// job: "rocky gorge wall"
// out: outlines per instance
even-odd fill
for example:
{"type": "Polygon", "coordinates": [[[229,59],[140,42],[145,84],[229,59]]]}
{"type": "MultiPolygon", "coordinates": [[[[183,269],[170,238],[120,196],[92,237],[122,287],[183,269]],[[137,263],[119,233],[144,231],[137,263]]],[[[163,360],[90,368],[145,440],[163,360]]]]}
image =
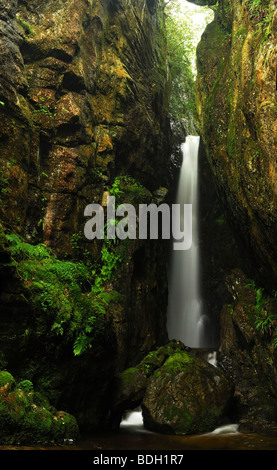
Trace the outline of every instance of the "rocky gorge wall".
{"type": "Polygon", "coordinates": [[[215,7],[215,1],[194,1],[198,4],[214,5],[215,19],[205,30],[197,50],[197,64],[198,74],[196,82],[197,108],[199,129],[219,199],[223,205],[225,215],[240,249],[244,272],[239,269],[235,258],[226,283],[232,299],[221,312],[220,336],[218,362],[234,385],[234,393],[231,409],[231,419],[240,424],[242,430],[258,432],[275,431],[277,418],[275,405],[277,377],[276,370],[276,304],[275,300],[276,284],[276,171],[276,74],[277,62],[276,3],[268,0],[257,2],[220,0],[215,7]]]}
{"type": "Polygon", "coordinates": [[[168,79],[165,56],[165,41],[162,17],[158,11],[159,2],[152,1],[127,4],[119,1],[90,2],[77,0],[64,3],[54,1],[40,2],[2,2],[1,11],[2,28],[1,107],[2,114],[1,137],[2,176],[7,178],[14,188],[5,194],[6,208],[2,206],[2,219],[16,229],[21,230],[30,238],[39,230],[44,241],[62,254],[70,252],[70,236],[83,228],[83,210],[86,203],[102,201],[103,191],[109,187],[109,181],[122,170],[152,189],[156,189],[164,182],[165,168],[168,162],[168,135],[166,83],[168,79]],[[41,229],[38,222],[43,218],[41,229]]]}
{"type": "Polygon", "coordinates": [[[270,288],[274,288],[276,283],[276,177],[275,173],[276,145],[276,8],[273,1],[259,2],[254,9],[254,2],[250,0],[242,2],[220,1],[215,14],[215,20],[207,28],[198,49],[197,106],[201,131],[216,184],[221,198],[224,202],[231,223],[248,261],[249,267],[263,284],[270,288]]]}
{"type": "Polygon", "coordinates": [[[165,196],[170,152],[170,128],[167,116],[169,95],[169,84],[163,14],[160,0],[92,0],[0,1],[0,114],[1,274],[1,313],[0,324],[1,364],[18,379],[29,379],[53,400],[53,404],[73,413],[81,426],[91,429],[105,423],[112,378],[115,372],[141,360],[143,356],[166,340],[166,313],[167,285],[164,249],[159,242],[133,242],[126,250],[124,263],[113,284],[125,300],[121,306],[110,312],[113,323],[111,331],[98,349],[74,358],[71,346],[63,343],[62,339],[27,333],[40,316],[39,310],[34,310],[27,301],[21,280],[10,266],[10,254],[5,237],[7,231],[19,234],[30,244],[43,243],[61,259],[71,260],[78,240],[78,252],[87,253],[92,264],[100,258],[101,242],[87,243],[83,235],[85,206],[92,203],[100,203],[119,175],[132,176],[131,203],[141,202],[141,191],[136,197],[135,190],[143,184],[144,200],[156,202],[165,196]]]}
{"type": "MultiPolygon", "coordinates": [[[[141,202],[162,202],[167,196],[172,136],[168,119],[168,105],[170,90],[162,2],[158,0],[48,0],[42,3],[36,0],[0,0],[0,282],[1,307],[0,324],[0,367],[13,375],[1,374],[0,394],[8,404],[29,396],[31,385],[49,398],[53,406],[73,414],[82,430],[89,431],[110,425],[117,427],[125,410],[143,403],[148,428],[164,432],[193,433],[210,431],[227,416],[247,431],[275,430],[277,420],[276,403],[277,386],[276,349],[276,300],[259,294],[253,278],[270,289],[275,288],[276,274],[275,238],[276,68],[276,16],[273,3],[266,0],[255,10],[252,2],[220,0],[215,10],[215,20],[207,28],[198,47],[197,107],[201,140],[201,216],[202,274],[205,302],[215,318],[228,295],[229,301],[220,314],[218,369],[198,358],[178,342],[167,345],[166,320],[167,295],[166,250],[159,241],[136,241],[103,251],[101,241],[87,242],[83,237],[84,209],[90,203],[101,204],[109,191],[135,205],[141,202]],[[78,338],[90,342],[96,320],[91,311],[100,295],[92,296],[90,278],[101,261],[105,262],[101,310],[96,338],[82,354],[73,355],[72,333],[81,320],[70,311],[70,295],[76,294],[76,308],[88,321],[78,338]],[[244,256],[246,275],[238,268],[237,245],[222,219],[222,207],[244,256]],[[50,266],[47,272],[54,294],[40,288],[47,279],[37,278],[41,267],[50,266]],[[74,280],[78,265],[88,275],[70,291],[69,280],[74,280]],[[20,234],[28,244],[17,243],[11,248],[6,234],[20,234]],[[108,277],[109,270],[117,260],[123,260],[112,279],[108,277]],[[43,301],[39,306],[28,297],[30,288],[43,301]],[[104,303],[115,290],[120,296],[120,302],[104,303]],[[257,314],[270,322],[256,329],[257,314]],[[54,317],[55,301],[61,311],[54,317]],[[213,178],[218,199],[211,183],[213,178]],[[30,247],[37,247],[36,256],[30,247]],[[225,275],[231,272],[224,286],[225,275]],[[23,258],[13,262],[18,254],[23,258]]],[[[52,423],[59,415],[63,421],[67,415],[51,412],[52,423]]],[[[216,4],[212,1],[198,0],[198,4],[216,4]]]]}

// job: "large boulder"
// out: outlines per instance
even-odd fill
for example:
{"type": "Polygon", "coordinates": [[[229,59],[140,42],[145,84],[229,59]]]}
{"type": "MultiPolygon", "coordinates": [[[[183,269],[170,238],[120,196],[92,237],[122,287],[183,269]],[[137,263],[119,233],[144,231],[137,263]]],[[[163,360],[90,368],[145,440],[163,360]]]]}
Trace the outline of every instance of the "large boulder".
{"type": "Polygon", "coordinates": [[[112,409],[112,424],[115,428],[119,425],[123,415],[126,410],[131,410],[141,405],[146,389],[148,381],[152,374],[160,368],[169,357],[177,351],[183,350],[189,350],[182,343],[173,340],[165,345],[160,347],[156,350],[152,351],[137,365],[124,370],[115,377],[114,384],[115,391],[112,409]]]}
{"type": "Polygon", "coordinates": [[[227,411],[232,394],[232,389],[222,370],[210,364],[205,360],[198,357],[188,348],[178,341],[172,341],[166,345],[150,353],[138,366],[123,372],[118,379],[117,397],[114,409],[119,413],[136,407],[141,404],[144,423],[145,428],[154,431],[173,434],[194,434],[211,431],[219,424],[227,411]]]}
{"type": "Polygon", "coordinates": [[[144,424],[147,429],[159,432],[175,434],[194,434],[212,431],[220,422],[227,409],[231,396],[231,388],[222,371],[205,361],[185,351],[178,351],[168,358],[160,369],[151,376],[148,382],[142,405],[144,424]]]}

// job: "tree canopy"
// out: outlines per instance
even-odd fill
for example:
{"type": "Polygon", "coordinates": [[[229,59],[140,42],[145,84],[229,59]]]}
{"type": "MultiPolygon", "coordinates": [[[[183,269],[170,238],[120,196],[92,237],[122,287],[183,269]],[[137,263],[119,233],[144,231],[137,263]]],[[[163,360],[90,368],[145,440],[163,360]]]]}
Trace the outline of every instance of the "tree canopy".
{"type": "Polygon", "coordinates": [[[185,121],[185,127],[189,127],[195,112],[195,88],[194,84],[196,72],[195,60],[196,54],[196,48],[206,24],[213,20],[213,13],[208,7],[197,7],[183,0],[171,0],[165,4],[168,50],[168,57],[171,69],[172,79],[172,89],[170,107],[170,113],[172,121],[177,122],[185,121]]]}

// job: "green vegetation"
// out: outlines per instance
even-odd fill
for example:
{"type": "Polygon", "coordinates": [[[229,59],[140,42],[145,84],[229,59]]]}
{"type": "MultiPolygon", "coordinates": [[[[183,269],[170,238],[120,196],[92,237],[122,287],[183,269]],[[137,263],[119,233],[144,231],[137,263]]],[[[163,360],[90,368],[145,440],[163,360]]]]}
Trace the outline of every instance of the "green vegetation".
{"type": "Polygon", "coordinates": [[[173,120],[179,120],[183,119],[189,115],[195,114],[195,94],[193,73],[189,55],[190,55],[192,48],[191,40],[189,31],[185,24],[181,23],[179,19],[168,14],[166,24],[167,28],[168,50],[169,63],[170,63],[172,79],[172,86],[170,106],[170,113],[173,120]]]}
{"type": "MultiPolygon", "coordinates": [[[[173,373],[174,375],[178,372],[176,371],[181,371],[185,369],[193,360],[192,356],[190,355],[185,351],[180,351],[182,352],[177,352],[169,357],[163,365],[163,366],[168,373],[173,373]]],[[[197,366],[193,365],[194,369],[197,366]]]]}
{"type": "Polygon", "coordinates": [[[192,12],[191,10],[194,6],[182,4],[178,0],[167,2],[166,13],[166,21],[168,52],[168,58],[171,70],[172,80],[172,88],[170,106],[170,113],[172,121],[177,122],[185,121],[188,125],[192,123],[195,117],[196,110],[195,107],[195,87],[194,83],[195,77],[195,64],[196,48],[204,28],[207,23],[212,20],[213,14],[209,8],[202,7],[198,22],[193,22],[193,15],[197,15],[197,11],[192,12]]]}
{"type": "Polygon", "coordinates": [[[45,98],[41,97],[38,106],[39,109],[34,111],[35,114],[40,113],[41,113],[51,118],[54,118],[55,116],[55,114],[53,114],[48,106],[44,104],[45,98]]]}
{"type": "Polygon", "coordinates": [[[17,16],[16,21],[18,24],[24,31],[26,35],[34,35],[34,31],[30,25],[19,17],[18,18],[17,16]]]}
{"type": "Polygon", "coordinates": [[[39,393],[34,391],[33,384],[28,380],[23,380],[17,384],[13,376],[8,371],[0,371],[0,439],[2,445],[21,444],[45,444],[49,443],[62,444],[65,439],[76,439],[79,435],[79,430],[75,418],[67,413],[63,412],[59,412],[53,408],[47,399],[39,393]]]}
{"type": "MultiPolygon", "coordinates": [[[[11,233],[6,235],[12,259],[12,263],[24,287],[24,298],[30,305],[35,314],[32,325],[26,330],[26,335],[33,333],[37,336],[52,337],[61,337],[64,342],[72,344],[74,354],[79,355],[93,347],[97,347],[97,341],[105,335],[112,316],[112,307],[122,303],[122,296],[114,289],[112,284],[128,252],[128,241],[110,240],[104,235],[98,257],[92,261],[90,252],[85,244],[83,232],[72,236],[72,243],[73,259],[59,259],[44,243],[34,244],[28,243],[18,235],[11,233]]],[[[117,197],[117,204],[126,199],[138,200],[149,192],[131,176],[120,176],[115,179],[111,187],[111,193],[117,197]]],[[[7,180],[3,179],[3,191],[7,180]]]]}
{"type": "Polygon", "coordinates": [[[272,291],[271,294],[266,293],[264,288],[257,287],[253,280],[249,280],[246,286],[254,290],[256,294],[255,302],[254,321],[255,327],[257,331],[261,332],[261,334],[265,336],[267,335],[275,346],[277,346],[277,313],[275,313],[274,302],[277,295],[277,291],[272,291]]]}
{"type": "Polygon", "coordinates": [[[255,35],[262,35],[262,39],[265,40],[267,39],[271,32],[271,28],[273,16],[276,10],[275,2],[272,0],[246,0],[246,6],[252,19],[255,23],[256,27],[255,35]]]}
{"type": "Polygon", "coordinates": [[[14,387],[15,385],[15,381],[13,377],[9,372],[5,371],[0,371],[0,390],[1,388],[6,386],[7,389],[10,389],[14,387]]]}
{"type": "Polygon", "coordinates": [[[159,347],[157,350],[149,352],[145,358],[136,366],[125,370],[121,375],[124,384],[127,385],[134,381],[138,380],[138,377],[150,377],[155,373],[157,378],[158,371],[162,366],[166,367],[167,372],[175,371],[191,362],[192,358],[183,348],[183,346],[174,340],[163,346],[159,347]]]}
{"type": "MultiPolygon", "coordinates": [[[[273,337],[273,342],[276,347],[277,343],[277,327],[276,323],[277,319],[277,314],[273,312],[269,312],[266,304],[272,297],[266,295],[263,288],[259,288],[256,292],[256,299],[255,314],[256,316],[255,321],[255,325],[256,329],[260,331],[264,335],[269,335],[273,337]]],[[[271,296],[276,297],[276,293],[274,291],[271,296]]]]}
{"type": "MultiPolygon", "coordinates": [[[[74,355],[79,355],[86,351],[94,345],[97,338],[105,333],[110,304],[120,300],[120,295],[112,289],[106,289],[107,283],[111,281],[122,257],[121,251],[118,253],[112,249],[111,244],[104,243],[99,262],[92,267],[89,263],[64,260],[59,260],[56,255],[43,244],[33,245],[27,243],[20,237],[14,234],[5,235],[9,242],[13,265],[25,288],[25,297],[37,314],[31,328],[36,335],[54,336],[61,335],[66,342],[73,342],[74,355]]],[[[25,334],[30,334],[30,330],[25,334]]]]}
{"type": "Polygon", "coordinates": [[[115,178],[110,190],[111,195],[115,196],[118,202],[126,202],[126,197],[130,202],[136,200],[136,199],[140,201],[142,199],[148,194],[148,190],[142,185],[129,175],[123,175],[115,178]],[[124,196],[124,201],[122,201],[122,196],[124,196]]]}

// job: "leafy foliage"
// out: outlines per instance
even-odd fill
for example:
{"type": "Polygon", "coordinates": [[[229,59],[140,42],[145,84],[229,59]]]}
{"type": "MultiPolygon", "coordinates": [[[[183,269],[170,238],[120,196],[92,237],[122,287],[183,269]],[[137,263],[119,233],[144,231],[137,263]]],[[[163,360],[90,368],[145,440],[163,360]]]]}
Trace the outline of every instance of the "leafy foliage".
{"type": "Polygon", "coordinates": [[[128,175],[122,175],[115,178],[111,188],[110,193],[121,201],[123,194],[129,201],[130,197],[134,199],[142,199],[147,193],[146,188],[142,185],[134,178],[128,175]]]}
{"type": "Polygon", "coordinates": [[[256,28],[255,35],[261,35],[261,39],[262,38],[266,40],[271,33],[273,19],[276,9],[275,0],[246,0],[245,4],[251,18],[255,24],[256,28]]]}
{"type": "Polygon", "coordinates": [[[110,253],[108,247],[104,244],[101,255],[101,268],[93,270],[89,263],[60,260],[44,244],[32,245],[26,242],[16,234],[10,234],[5,236],[9,242],[13,264],[26,289],[28,300],[37,314],[33,328],[36,335],[62,335],[66,341],[73,342],[74,355],[78,355],[92,347],[94,340],[105,333],[107,315],[110,304],[121,299],[120,295],[115,291],[106,288],[106,284],[111,280],[115,270],[118,266],[121,256],[110,253]]]}
{"type": "Polygon", "coordinates": [[[172,0],[167,3],[166,10],[166,21],[168,52],[168,58],[171,69],[172,79],[172,87],[170,107],[170,112],[172,121],[179,122],[185,119],[187,126],[194,120],[196,111],[195,108],[195,87],[194,83],[195,77],[195,64],[196,48],[204,27],[208,21],[211,21],[213,15],[209,9],[204,7],[201,8],[201,19],[198,23],[193,21],[192,17],[193,13],[191,9],[194,7],[185,4],[177,0],[172,0]]]}
{"type": "MultiPolygon", "coordinates": [[[[269,313],[266,304],[271,298],[267,295],[266,295],[263,288],[258,288],[256,291],[256,295],[255,318],[255,325],[256,329],[260,331],[263,335],[267,335],[273,336],[273,341],[274,345],[277,345],[277,329],[276,325],[277,315],[273,312],[269,313]]],[[[272,291],[272,297],[275,297],[275,293],[272,291]]]]}

